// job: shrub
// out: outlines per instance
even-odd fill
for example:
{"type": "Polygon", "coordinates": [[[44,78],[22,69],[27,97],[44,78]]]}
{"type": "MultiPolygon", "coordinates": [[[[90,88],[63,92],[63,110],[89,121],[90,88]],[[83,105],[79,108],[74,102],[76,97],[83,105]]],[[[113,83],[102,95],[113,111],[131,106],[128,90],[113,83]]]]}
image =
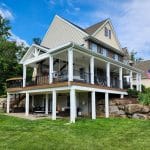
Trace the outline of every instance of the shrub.
{"type": "Polygon", "coordinates": [[[146,88],[142,83],[141,88],[142,92],[145,92],[146,88]]]}
{"type": "Polygon", "coordinates": [[[150,105],[150,88],[145,88],[143,92],[141,93],[139,93],[138,97],[138,101],[143,104],[146,105],[150,105]]]}
{"type": "Polygon", "coordinates": [[[138,97],[138,101],[143,104],[146,105],[150,105],[150,93],[139,93],[138,97]]]}
{"type": "Polygon", "coordinates": [[[132,98],[137,98],[139,93],[137,90],[133,89],[128,89],[127,92],[128,92],[128,96],[132,98]]]}

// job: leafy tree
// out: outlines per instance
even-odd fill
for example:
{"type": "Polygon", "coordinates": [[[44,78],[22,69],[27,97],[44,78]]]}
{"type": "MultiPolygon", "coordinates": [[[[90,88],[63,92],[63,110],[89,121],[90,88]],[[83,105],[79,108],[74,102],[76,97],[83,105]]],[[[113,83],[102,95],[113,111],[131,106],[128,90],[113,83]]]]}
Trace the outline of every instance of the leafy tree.
{"type": "Polygon", "coordinates": [[[9,25],[9,20],[4,19],[0,14],[0,37],[7,38],[11,35],[10,32],[11,27],[9,25]]]}
{"type": "Polygon", "coordinates": [[[33,38],[33,43],[37,44],[38,45],[42,44],[41,43],[41,38],[37,37],[38,38],[33,38]]]}
{"type": "Polygon", "coordinates": [[[6,90],[6,79],[17,76],[22,76],[22,65],[18,64],[18,62],[22,57],[26,51],[27,49],[23,44],[18,46],[17,46],[16,42],[13,42],[8,40],[10,36],[10,31],[11,27],[9,25],[9,21],[5,19],[0,16],[0,95],[4,94],[6,93],[5,88],[6,90]]]}

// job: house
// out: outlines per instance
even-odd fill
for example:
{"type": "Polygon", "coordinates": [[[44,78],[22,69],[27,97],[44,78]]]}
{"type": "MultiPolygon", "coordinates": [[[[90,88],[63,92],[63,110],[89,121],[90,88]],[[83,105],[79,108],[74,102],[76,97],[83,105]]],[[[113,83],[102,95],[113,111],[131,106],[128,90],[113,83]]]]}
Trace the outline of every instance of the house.
{"type": "Polygon", "coordinates": [[[91,116],[92,120],[96,118],[96,104],[98,100],[105,100],[105,105],[104,112],[106,117],[109,117],[109,98],[116,96],[124,97],[127,93],[127,88],[133,88],[132,80],[135,76],[137,80],[136,85],[137,90],[141,91],[141,70],[131,66],[124,61],[124,52],[121,47],[113,26],[109,18],[101,22],[95,24],[85,29],[81,28],[67,20],[56,15],[53,20],[40,45],[34,45],[33,43],[19,63],[23,65],[23,77],[7,79],[7,113],[10,113],[10,108],[15,105],[21,105],[18,103],[24,98],[24,108],[22,102],[22,107],[20,106],[20,110],[25,111],[25,115],[28,116],[30,112],[45,112],[45,114],[51,114],[52,119],[55,120],[57,115],[70,116],[70,122],[74,123],[76,118],[79,116],[91,116]],[[33,70],[32,76],[27,73],[29,68],[33,70]],[[129,80],[126,80],[128,76],[129,80]]]}
{"type": "MultiPolygon", "coordinates": [[[[146,88],[150,87],[150,60],[144,60],[146,61],[141,60],[143,61],[136,62],[134,66],[135,67],[140,69],[143,70],[141,80],[141,84],[145,86],[146,88]]],[[[136,85],[136,80],[133,80],[133,84],[136,85]]]]}

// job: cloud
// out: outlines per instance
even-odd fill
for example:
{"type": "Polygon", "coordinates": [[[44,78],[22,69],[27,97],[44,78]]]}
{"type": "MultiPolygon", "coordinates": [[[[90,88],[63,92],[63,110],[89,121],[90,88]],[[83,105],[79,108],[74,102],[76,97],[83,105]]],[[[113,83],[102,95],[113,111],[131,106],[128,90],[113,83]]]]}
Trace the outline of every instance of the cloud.
{"type": "Polygon", "coordinates": [[[7,5],[3,3],[1,3],[0,6],[0,14],[3,18],[11,20],[15,19],[14,18],[12,12],[8,9],[7,5]]]}
{"type": "Polygon", "coordinates": [[[150,59],[150,18],[149,13],[150,15],[150,10],[149,5],[150,7],[150,1],[148,0],[141,1],[137,0],[133,0],[127,3],[126,3],[122,6],[124,13],[125,14],[120,17],[118,17],[118,21],[117,21],[119,25],[118,27],[119,29],[118,31],[121,42],[121,44],[126,46],[130,48],[130,50],[133,50],[137,51],[138,56],[144,57],[144,58],[148,59],[148,58],[150,59]],[[148,54],[149,52],[149,55],[146,54],[148,54]]]}
{"type": "MultiPolygon", "coordinates": [[[[15,20],[14,19],[13,13],[9,10],[8,6],[4,3],[0,3],[0,15],[2,15],[2,17],[11,21],[11,20],[15,20]]],[[[18,36],[13,33],[11,32],[13,31],[10,31],[11,35],[9,39],[11,41],[15,41],[17,45],[25,44],[23,45],[28,46],[30,45],[26,42],[26,41],[22,39],[18,36]]]]}
{"type": "Polygon", "coordinates": [[[111,1],[95,0],[95,4],[88,0],[86,5],[92,6],[92,9],[84,10],[84,12],[81,8],[82,18],[82,20],[78,20],[76,23],[84,27],[89,24],[93,24],[107,18],[111,19],[114,26],[120,42],[122,47],[128,47],[130,51],[132,50],[137,51],[137,56],[140,57],[147,59],[150,59],[150,7],[150,0],[146,0],[140,1],[141,0],[120,1],[111,1]],[[97,5],[97,4],[101,2],[101,5],[97,5]]]}
{"type": "Polygon", "coordinates": [[[12,33],[11,32],[11,36],[9,40],[11,41],[15,41],[17,45],[21,45],[24,44],[24,46],[29,47],[29,45],[26,41],[22,39],[18,36],[12,33]]]}

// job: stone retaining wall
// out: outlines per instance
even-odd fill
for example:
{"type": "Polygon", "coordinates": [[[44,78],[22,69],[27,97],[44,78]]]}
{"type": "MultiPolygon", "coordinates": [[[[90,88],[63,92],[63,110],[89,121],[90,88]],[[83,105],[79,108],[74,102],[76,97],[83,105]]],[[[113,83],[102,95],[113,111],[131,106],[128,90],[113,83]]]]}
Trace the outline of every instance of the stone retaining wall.
{"type": "MultiPolygon", "coordinates": [[[[117,117],[123,117],[142,119],[150,119],[150,106],[145,106],[141,104],[140,105],[136,99],[129,99],[125,98],[127,99],[114,99],[110,100],[109,104],[109,108],[110,116],[117,117]]],[[[104,116],[104,111],[105,107],[104,100],[101,100],[97,101],[97,115],[100,116],[104,116]]]]}

